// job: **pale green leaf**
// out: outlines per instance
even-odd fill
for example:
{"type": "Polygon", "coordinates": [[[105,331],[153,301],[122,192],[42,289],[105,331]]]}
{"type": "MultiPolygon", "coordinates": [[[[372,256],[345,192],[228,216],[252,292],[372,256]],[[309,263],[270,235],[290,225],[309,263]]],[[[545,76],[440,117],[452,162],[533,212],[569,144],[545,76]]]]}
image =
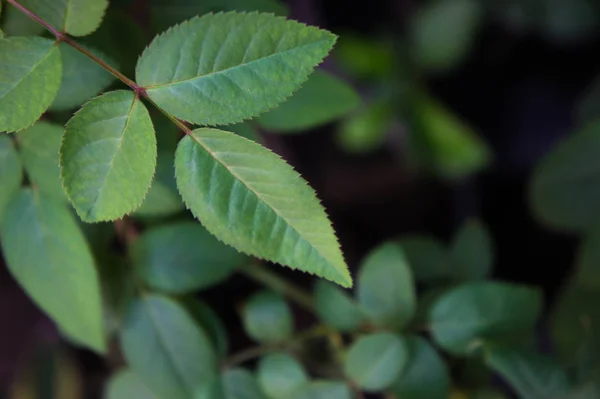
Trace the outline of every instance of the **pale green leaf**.
{"type": "Polygon", "coordinates": [[[20,132],[15,136],[19,145],[19,150],[22,161],[29,180],[34,185],[41,191],[51,196],[57,200],[66,200],[66,196],[62,184],[60,177],[59,162],[59,152],[64,128],[60,125],[44,122],[39,122],[29,128],[20,132]]]}
{"type": "Polygon", "coordinates": [[[164,225],[144,232],[133,245],[131,254],[137,271],[141,279],[153,288],[171,293],[183,293],[213,286],[227,279],[233,272],[236,267],[244,263],[245,257],[232,248],[221,243],[198,223],[192,222],[183,222],[169,225],[164,225]]]}
{"type": "Polygon", "coordinates": [[[318,280],[315,285],[313,294],[316,311],[320,319],[326,324],[341,331],[353,331],[359,328],[363,320],[363,316],[357,302],[345,292],[331,283],[322,280],[318,280]]]}
{"type": "Polygon", "coordinates": [[[323,124],[331,122],[349,113],[359,105],[360,99],[352,87],[335,77],[323,71],[315,71],[304,84],[293,96],[278,107],[260,116],[257,120],[260,125],[268,130],[278,132],[296,132],[316,127],[323,124]]]}
{"type": "Polygon", "coordinates": [[[485,360],[488,366],[498,373],[509,382],[511,387],[515,389],[522,398],[540,399],[547,398],[563,398],[570,390],[570,385],[566,375],[558,363],[551,358],[533,353],[507,348],[494,346],[490,346],[486,348],[485,360]]]}
{"type": "Polygon", "coordinates": [[[451,249],[452,263],[452,272],[459,281],[484,279],[490,275],[493,266],[494,252],[492,238],[489,232],[483,224],[477,220],[473,219],[467,221],[459,230],[454,237],[451,249]]]}
{"type": "Polygon", "coordinates": [[[93,258],[84,237],[71,214],[64,205],[38,191],[23,189],[13,198],[8,207],[1,228],[2,247],[8,267],[15,278],[38,305],[70,336],[89,347],[99,352],[105,352],[105,342],[99,284],[93,258]]]}
{"type": "Polygon", "coordinates": [[[184,204],[178,192],[174,174],[174,154],[170,152],[159,152],[157,159],[156,173],[152,182],[149,190],[141,206],[135,211],[134,215],[141,217],[163,217],[175,214],[185,209],[184,204]]]}
{"type": "Polygon", "coordinates": [[[298,390],[294,392],[290,399],[352,399],[354,397],[350,388],[346,383],[335,381],[312,381],[298,390]]]}
{"type": "Polygon", "coordinates": [[[255,143],[228,132],[212,129],[197,129],[181,141],[177,150],[175,164],[178,187],[186,204],[207,229],[221,240],[241,251],[252,255],[318,275],[344,286],[350,286],[352,281],[327,215],[316,198],[314,192],[296,172],[276,155],[255,143]]]}
{"type": "Polygon", "coordinates": [[[231,124],[253,117],[272,108],[282,102],[306,80],[314,67],[320,63],[333,46],[337,37],[329,32],[268,14],[230,12],[223,14],[211,14],[192,19],[174,27],[156,38],[142,54],[136,69],[138,84],[146,88],[149,96],[159,106],[178,118],[200,125],[231,124]]]}
{"type": "Polygon", "coordinates": [[[117,372],[112,376],[108,382],[104,397],[106,399],[157,399],[148,388],[134,372],[128,369],[124,369],[117,372]]]}
{"type": "Polygon", "coordinates": [[[205,330],[212,342],[217,354],[222,358],[226,357],[228,350],[228,332],[222,320],[218,316],[214,310],[205,303],[191,298],[190,298],[185,301],[185,306],[201,327],[205,330]]]}
{"type": "Polygon", "coordinates": [[[0,135],[0,220],[0,224],[2,223],[5,210],[13,196],[17,193],[23,178],[23,172],[21,162],[17,152],[11,139],[5,135],[0,135]]]}
{"type": "Polygon", "coordinates": [[[552,227],[573,231],[580,231],[587,228],[597,219],[600,200],[600,174],[598,161],[600,160],[600,122],[596,121],[587,125],[562,142],[545,157],[538,166],[533,177],[530,194],[533,211],[541,221],[552,227]]]}
{"type": "Polygon", "coordinates": [[[17,37],[0,39],[0,89],[0,131],[10,132],[20,130],[33,124],[51,104],[57,93],[61,82],[62,66],[58,47],[53,41],[38,37],[17,37]]]}
{"type": "Polygon", "coordinates": [[[84,36],[89,34],[96,30],[101,23],[105,12],[108,6],[108,0],[19,0],[19,3],[36,14],[59,31],[67,33],[74,36],[84,36]]]}
{"type": "Polygon", "coordinates": [[[347,353],[344,362],[344,371],[347,377],[367,392],[374,392],[383,390],[387,388],[399,377],[402,370],[408,360],[408,349],[404,340],[394,334],[386,333],[378,333],[365,336],[360,338],[352,344],[347,353]]]}
{"type": "Polygon", "coordinates": [[[273,292],[267,291],[262,291],[253,295],[244,306],[242,314],[242,319],[245,331],[255,340],[261,342],[280,342],[291,336],[293,329],[293,317],[289,306],[282,297],[273,292]]]}
{"type": "Polygon", "coordinates": [[[279,0],[204,0],[200,1],[194,0],[150,0],[150,13],[151,23],[155,30],[160,31],[165,30],[174,25],[193,17],[211,12],[230,11],[257,11],[275,14],[285,16],[288,12],[287,7],[279,0]]]}
{"type": "MultiPolygon", "coordinates": [[[[97,95],[109,86],[115,79],[111,74],[85,55],[66,43],[61,43],[59,46],[62,62],[62,79],[60,87],[56,97],[50,107],[50,110],[55,111],[67,110],[79,106],[97,95]]],[[[116,68],[115,62],[110,59],[98,50],[87,48],[92,54],[106,62],[116,68]]]]}
{"type": "Polygon", "coordinates": [[[267,399],[267,398],[260,388],[254,375],[245,369],[237,368],[235,369],[227,370],[222,376],[222,382],[224,393],[224,399],[267,399]]]}
{"type": "Polygon", "coordinates": [[[289,399],[293,392],[297,390],[308,382],[309,378],[304,368],[296,359],[284,353],[275,353],[264,357],[259,362],[257,372],[259,384],[268,397],[274,399],[289,399]]]}
{"type": "Polygon", "coordinates": [[[144,105],[132,91],[114,91],[93,99],[81,108],[67,124],[62,144],[60,162],[62,179],[68,196],[82,220],[92,222],[117,219],[134,210],[141,204],[148,190],[155,170],[157,153],[155,134],[151,119],[144,105]]]}
{"type": "Polygon", "coordinates": [[[450,279],[452,274],[450,255],[446,247],[440,242],[432,237],[416,235],[406,236],[397,241],[402,248],[407,259],[416,281],[421,282],[426,282],[441,281],[450,279]]]}
{"type": "Polygon", "coordinates": [[[217,363],[216,356],[207,335],[194,321],[188,312],[174,300],[158,295],[145,295],[132,303],[122,326],[121,343],[126,360],[145,385],[149,387],[158,398],[181,399],[192,399],[199,388],[213,380],[217,374],[217,363]]]}
{"type": "Polygon", "coordinates": [[[436,351],[425,339],[416,336],[407,338],[407,343],[409,354],[409,358],[400,376],[396,380],[389,390],[398,398],[407,399],[445,399],[449,398],[451,382],[448,369],[442,359],[436,351]]]}
{"type": "Polygon", "coordinates": [[[370,252],[362,263],[359,273],[358,280],[357,299],[366,316],[376,325],[401,329],[409,322],[416,312],[416,294],[412,274],[401,247],[397,244],[391,242],[383,244],[370,252]]]}
{"type": "Polygon", "coordinates": [[[11,5],[6,8],[5,12],[2,17],[2,28],[7,36],[37,36],[44,32],[44,28],[15,7],[11,5]]]}
{"type": "Polygon", "coordinates": [[[438,344],[449,352],[459,355],[470,354],[486,342],[509,343],[530,337],[541,311],[542,297],[539,291],[528,287],[512,284],[492,282],[475,282],[462,285],[449,291],[438,298],[430,313],[430,322],[432,336],[438,344]]]}

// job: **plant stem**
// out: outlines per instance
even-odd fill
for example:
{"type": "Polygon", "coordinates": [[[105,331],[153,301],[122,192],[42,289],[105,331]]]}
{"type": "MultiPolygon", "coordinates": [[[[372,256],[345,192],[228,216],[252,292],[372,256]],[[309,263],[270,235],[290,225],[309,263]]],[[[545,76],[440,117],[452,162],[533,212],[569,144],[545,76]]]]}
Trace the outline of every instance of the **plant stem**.
{"type": "Polygon", "coordinates": [[[250,264],[240,269],[240,271],[248,277],[289,298],[305,309],[313,313],[315,312],[315,307],[311,295],[285,279],[270,271],[263,266],[256,264],[250,264]]]}

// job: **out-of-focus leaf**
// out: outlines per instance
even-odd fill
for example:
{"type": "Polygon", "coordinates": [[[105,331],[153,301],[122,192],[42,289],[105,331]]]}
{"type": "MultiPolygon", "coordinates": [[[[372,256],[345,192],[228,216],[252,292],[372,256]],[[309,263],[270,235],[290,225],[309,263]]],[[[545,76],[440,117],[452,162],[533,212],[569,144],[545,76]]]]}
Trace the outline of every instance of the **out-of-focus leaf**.
{"type": "Polygon", "coordinates": [[[290,308],[283,298],[274,292],[266,291],[262,291],[253,295],[244,306],[242,315],[244,327],[249,336],[258,341],[263,342],[279,342],[284,340],[290,336],[293,330],[293,317],[290,308]]]}
{"type": "Polygon", "coordinates": [[[227,354],[229,345],[228,344],[228,334],[225,326],[214,310],[205,303],[191,298],[190,298],[184,302],[188,310],[195,319],[204,329],[209,336],[218,355],[223,359],[227,354]]]}
{"type": "Polygon", "coordinates": [[[486,279],[490,273],[493,266],[494,256],[492,238],[486,227],[480,221],[472,219],[466,222],[458,231],[454,237],[451,248],[452,266],[452,272],[459,281],[486,279]]]}
{"type": "Polygon", "coordinates": [[[259,143],[260,139],[259,135],[255,128],[254,128],[247,123],[239,123],[237,124],[224,126],[223,129],[234,133],[240,136],[259,143]]]}
{"type": "Polygon", "coordinates": [[[67,33],[73,36],[85,36],[96,30],[101,23],[108,5],[108,0],[52,0],[51,2],[44,0],[19,0],[19,3],[40,17],[55,28],[58,31],[67,33]]]}
{"type": "Polygon", "coordinates": [[[256,379],[252,373],[244,369],[238,368],[234,369],[228,370],[222,374],[222,382],[224,394],[224,399],[267,399],[267,398],[259,386],[256,379]]]}
{"type": "Polygon", "coordinates": [[[394,73],[394,60],[396,56],[391,41],[369,39],[363,36],[349,34],[342,34],[334,51],[334,57],[339,60],[340,67],[345,69],[351,74],[359,78],[374,79],[385,78],[394,73]]]}
{"type": "Polygon", "coordinates": [[[265,393],[269,398],[276,399],[286,399],[291,397],[293,393],[304,385],[308,383],[308,376],[302,365],[294,358],[284,353],[276,353],[265,356],[260,360],[257,371],[259,383],[265,393]]]}
{"type": "Polygon", "coordinates": [[[350,388],[346,383],[335,381],[325,381],[317,380],[309,383],[294,392],[290,399],[351,399],[354,397],[350,388]]]}
{"type": "Polygon", "coordinates": [[[34,21],[12,5],[8,5],[2,15],[2,29],[7,36],[36,36],[44,32],[44,27],[34,21]]]}
{"type": "Polygon", "coordinates": [[[389,130],[394,122],[392,111],[388,102],[381,101],[365,106],[341,121],[336,132],[336,140],[339,146],[344,150],[350,153],[365,153],[373,151],[379,148],[382,144],[389,130]]]}
{"type": "Polygon", "coordinates": [[[128,369],[124,369],[117,372],[111,377],[107,384],[104,397],[106,399],[158,399],[134,372],[128,369]]]}
{"type": "Polygon", "coordinates": [[[571,0],[567,1],[557,0],[548,0],[540,2],[545,10],[541,14],[540,22],[541,32],[554,41],[574,43],[585,39],[592,38],[598,31],[599,14],[600,10],[595,2],[587,0],[571,0]]]}
{"type": "Polygon", "coordinates": [[[23,177],[23,172],[21,162],[18,154],[11,139],[5,135],[0,135],[0,221],[0,225],[2,222],[5,209],[13,196],[18,190],[21,184],[23,177]]]}
{"type": "Polygon", "coordinates": [[[314,290],[314,301],[317,313],[323,322],[341,331],[352,331],[357,329],[363,321],[363,316],[357,302],[345,292],[336,286],[323,280],[318,280],[315,285],[314,290]]]}
{"type": "Polygon", "coordinates": [[[144,217],[163,217],[172,215],[184,209],[185,207],[177,189],[174,173],[174,155],[170,152],[158,152],[156,171],[149,190],[142,204],[134,213],[135,216],[144,217]]]}
{"type": "Polygon", "coordinates": [[[433,237],[414,235],[401,238],[398,242],[402,248],[415,278],[416,282],[427,282],[445,280],[450,278],[452,274],[450,255],[446,247],[440,242],[433,237]]]}

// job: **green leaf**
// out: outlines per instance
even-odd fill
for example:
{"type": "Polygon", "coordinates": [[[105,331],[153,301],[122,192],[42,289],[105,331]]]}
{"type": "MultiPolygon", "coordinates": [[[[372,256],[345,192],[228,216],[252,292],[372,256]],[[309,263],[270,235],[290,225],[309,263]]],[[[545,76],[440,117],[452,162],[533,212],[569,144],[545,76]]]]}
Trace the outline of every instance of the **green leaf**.
{"type": "Polygon", "coordinates": [[[536,354],[503,347],[490,346],[486,348],[486,354],[485,358],[488,366],[497,372],[505,379],[506,379],[522,398],[540,398],[563,397],[568,394],[570,389],[568,380],[564,372],[560,367],[558,363],[547,357],[536,354]]]}
{"type": "Polygon", "coordinates": [[[596,121],[587,125],[562,142],[541,161],[533,177],[530,195],[533,211],[540,220],[551,227],[572,231],[581,231],[587,228],[596,218],[600,201],[600,172],[596,172],[597,168],[597,163],[600,158],[600,122],[596,121]]]}
{"type": "Polygon", "coordinates": [[[467,56],[474,44],[482,18],[482,12],[479,1],[474,0],[444,0],[428,3],[420,8],[413,19],[410,27],[411,49],[414,59],[420,67],[433,71],[443,71],[456,66],[467,56]]]}
{"type": "Polygon", "coordinates": [[[236,267],[244,263],[245,257],[234,250],[220,242],[199,224],[194,222],[183,222],[175,224],[165,225],[144,232],[132,246],[132,256],[136,270],[143,281],[153,288],[171,293],[184,293],[210,287],[226,280],[233,272],[236,267]]]}
{"type": "Polygon", "coordinates": [[[228,125],[224,127],[224,130],[229,131],[247,139],[260,143],[260,137],[256,129],[251,126],[247,123],[239,123],[232,125],[228,125]]]}
{"type": "Polygon", "coordinates": [[[491,273],[494,258],[492,237],[489,232],[483,224],[477,220],[468,220],[459,230],[456,234],[453,241],[451,249],[452,263],[452,272],[460,281],[485,279],[491,273]]]}
{"type": "Polygon", "coordinates": [[[362,337],[353,343],[345,357],[344,366],[344,371],[347,377],[367,392],[374,392],[383,390],[387,388],[397,379],[408,360],[408,350],[405,342],[399,337],[393,334],[387,333],[377,333],[362,337]]]}
{"type": "Polygon", "coordinates": [[[416,235],[400,238],[398,243],[402,248],[410,266],[416,281],[421,282],[429,282],[450,279],[452,272],[450,265],[450,254],[446,247],[440,242],[432,237],[416,235]]]}
{"type": "Polygon", "coordinates": [[[50,1],[44,0],[19,0],[20,4],[36,14],[59,31],[68,33],[73,36],[85,36],[93,32],[100,26],[105,12],[108,6],[108,0],[54,0],[50,1]]]}
{"type": "Polygon", "coordinates": [[[105,352],[105,342],[99,284],[93,258],[83,235],[69,211],[61,204],[42,193],[29,189],[22,189],[9,204],[1,228],[2,247],[9,270],[30,296],[59,326],[63,331],[88,347],[99,352],[105,352]]]}
{"type": "Polygon", "coordinates": [[[278,107],[260,116],[257,121],[265,129],[278,132],[296,132],[313,128],[323,124],[331,122],[349,113],[359,105],[360,99],[352,87],[341,80],[325,72],[317,70],[310,76],[307,82],[289,99],[278,107]]]}
{"type": "Polygon", "coordinates": [[[135,215],[141,217],[163,217],[175,214],[185,209],[184,205],[177,189],[174,173],[174,155],[169,152],[159,152],[157,158],[156,173],[152,182],[149,190],[141,206],[135,211],[135,215]]]}
{"type": "Polygon", "coordinates": [[[6,36],[37,36],[44,32],[44,27],[37,23],[12,5],[10,5],[6,10],[2,17],[2,27],[6,36]]]}
{"type": "Polygon", "coordinates": [[[352,76],[364,79],[386,79],[397,72],[396,67],[397,53],[393,41],[348,33],[342,34],[334,52],[335,59],[339,61],[339,67],[347,71],[352,76]]]}
{"type": "Polygon", "coordinates": [[[60,125],[44,122],[39,122],[29,128],[18,133],[16,137],[19,147],[20,155],[26,172],[31,183],[41,191],[60,201],[66,200],[66,196],[62,184],[60,177],[59,162],[59,152],[64,128],[60,125]]]}
{"type": "Polygon", "coordinates": [[[351,399],[354,397],[350,388],[348,385],[342,382],[334,381],[313,381],[294,392],[290,399],[351,399]]]}
{"type": "MultiPolygon", "coordinates": [[[[64,42],[59,45],[62,62],[62,79],[61,84],[55,99],[50,107],[50,110],[57,111],[68,110],[76,107],[86,102],[108,87],[114,80],[113,76],[85,55],[64,42]]],[[[115,62],[110,59],[98,50],[87,48],[91,53],[116,68],[115,62]]]]}
{"type": "Polygon", "coordinates": [[[107,399],[157,399],[141,380],[132,370],[125,369],[113,374],[108,383],[104,397],[107,399]]]}
{"type": "Polygon", "coordinates": [[[225,399],[267,399],[267,398],[259,386],[255,377],[248,370],[237,368],[235,369],[227,370],[222,377],[222,382],[225,394],[225,399]]]}
{"type": "Polygon", "coordinates": [[[392,109],[387,101],[379,101],[365,106],[343,120],[340,124],[336,132],[336,140],[339,146],[344,150],[350,153],[365,153],[373,151],[379,148],[383,143],[394,122],[392,109]]]}
{"type": "Polygon", "coordinates": [[[57,46],[53,41],[38,37],[18,37],[12,38],[0,39],[0,53],[3,57],[0,61],[0,130],[9,132],[21,130],[33,124],[51,104],[57,93],[61,82],[62,68],[60,53],[57,46]]]}
{"type": "Polygon", "coordinates": [[[294,358],[284,353],[276,353],[263,357],[259,362],[257,371],[259,384],[268,397],[274,399],[287,399],[297,390],[308,383],[309,377],[301,364],[294,358]]]}
{"type": "Polygon", "coordinates": [[[450,388],[451,382],[448,370],[444,362],[433,347],[423,338],[414,336],[407,338],[407,343],[409,355],[409,359],[400,376],[389,389],[399,398],[406,399],[419,399],[423,398],[432,399],[447,399],[450,395],[450,388]]]}
{"type": "Polygon", "coordinates": [[[95,98],[82,107],[67,124],[62,144],[60,162],[62,179],[68,196],[81,219],[87,222],[93,222],[117,219],[134,210],[141,204],[148,190],[155,170],[157,153],[154,129],[148,112],[143,104],[133,92],[125,91],[114,91],[95,98]]]}
{"type": "Polygon", "coordinates": [[[344,332],[348,332],[356,330],[361,324],[363,320],[362,314],[357,302],[346,293],[334,285],[322,280],[318,280],[315,285],[314,292],[314,301],[317,313],[320,319],[326,324],[334,328],[344,332]]]}
{"type": "Polygon", "coordinates": [[[20,159],[11,139],[5,135],[0,135],[0,221],[0,226],[3,221],[5,210],[13,196],[17,193],[21,184],[23,177],[23,173],[20,159]]]}
{"type": "Polygon", "coordinates": [[[399,245],[390,242],[381,245],[372,251],[362,263],[359,273],[358,282],[357,297],[361,307],[370,320],[377,325],[401,330],[411,319],[415,313],[416,307],[416,297],[412,274],[403,252],[399,245]]]}
{"type": "Polygon", "coordinates": [[[542,299],[540,291],[528,287],[512,284],[492,282],[475,282],[462,285],[441,296],[431,310],[430,317],[431,332],[436,342],[446,350],[454,354],[463,355],[469,354],[486,342],[510,343],[516,339],[529,338],[541,311],[542,299]]]}
{"type": "Polygon", "coordinates": [[[158,31],[162,31],[174,25],[196,16],[206,14],[210,12],[231,11],[257,11],[285,16],[288,12],[287,7],[278,0],[205,0],[201,1],[191,0],[150,0],[150,11],[151,25],[158,31]]]}
{"type": "Polygon", "coordinates": [[[290,308],[283,298],[274,292],[266,291],[262,291],[253,295],[244,306],[242,315],[244,328],[248,335],[257,341],[262,342],[279,342],[284,340],[292,334],[293,328],[293,317],[290,308]]]}
{"type": "Polygon", "coordinates": [[[316,198],[314,192],[296,172],[276,155],[255,143],[231,133],[213,129],[197,129],[181,141],[177,150],[175,164],[177,184],[186,204],[207,229],[225,243],[245,253],[315,274],[345,286],[350,286],[352,281],[327,215],[316,198]]]}
{"type": "Polygon", "coordinates": [[[227,329],[214,310],[205,303],[191,298],[185,301],[185,303],[187,309],[201,327],[205,330],[212,342],[214,348],[216,348],[216,353],[222,358],[226,357],[228,350],[228,336],[227,329]]]}
{"type": "Polygon", "coordinates": [[[210,14],[187,21],[170,29],[155,39],[141,56],[136,69],[136,76],[139,84],[146,88],[149,97],[162,108],[178,118],[200,125],[231,124],[253,117],[272,108],[282,102],[306,80],[314,67],[320,63],[333,46],[336,36],[328,32],[269,14],[231,12],[223,14],[210,14]]]}
{"type": "Polygon", "coordinates": [[[121,344],[127,362],[141,379],[159,398],[180,399],[194,399],[195,391],[216,377],[217,373],[217,360],[209,339],[206,334],[194,321],[184,308],[171,299],[158,295],[146,295],[133,302],[123,323],[121,335],[121,344]]]}

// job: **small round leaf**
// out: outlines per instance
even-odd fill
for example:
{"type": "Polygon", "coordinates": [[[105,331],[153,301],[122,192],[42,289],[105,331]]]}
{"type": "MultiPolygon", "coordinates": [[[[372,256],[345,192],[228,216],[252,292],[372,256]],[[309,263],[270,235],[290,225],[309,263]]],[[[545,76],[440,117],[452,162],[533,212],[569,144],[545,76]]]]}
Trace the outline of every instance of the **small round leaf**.
{"type": "Polygon", "coordinates": [[[283,298],[274,292],[266,291],[261,291],[250,298],[244,307],[243,312],[243,322],[246,332],[254,339],[261,342],[279,342],[284,340],[290,336],[293,330],[293,319],[291,311],[288,305],[283,298]]]}
{"type": "Polygon", "coordinates": [[[270,398],[277,399],[285,399],[291,397],[293,393],[308,382],[308,377],[302,365],[295,359],[289,355],[282,353],[276,353],[263,357],[260,361],[258,367],[258,380],[263,390],[270,398]]]}

